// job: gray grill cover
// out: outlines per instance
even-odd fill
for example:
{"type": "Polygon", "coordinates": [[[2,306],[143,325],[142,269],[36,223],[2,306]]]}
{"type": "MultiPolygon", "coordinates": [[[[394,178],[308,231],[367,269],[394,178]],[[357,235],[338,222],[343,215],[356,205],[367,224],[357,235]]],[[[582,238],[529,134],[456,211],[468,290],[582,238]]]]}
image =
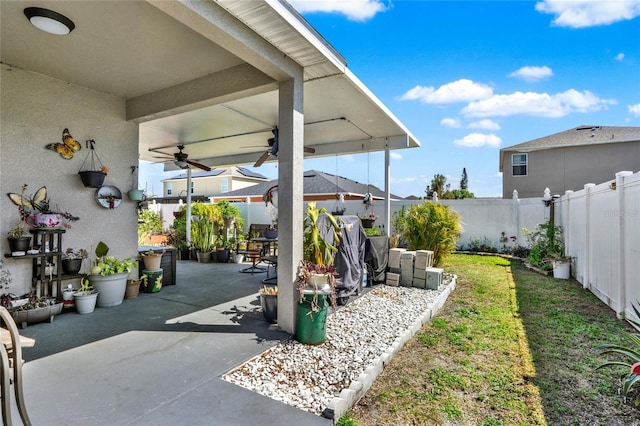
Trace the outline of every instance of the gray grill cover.
{"type": "MultiPolygon", "coordinates": [[[[366,235],[360,224],[360,219],[355,215],[346,215],[344,216],[335,216],[342,230],[342,235],[334,263],[338,274],[336,278],[336,286],[338,290],[338,296],[350,294],[355,291],[357,287],[362,281],[366,239],[366,235]]],[[[319,224],[321,230],[327,230],[330,226],[326,215],[319,216],[319,224]]],[[[321,232],[326,241],[329,237],[329,233],[321,232]]]]}

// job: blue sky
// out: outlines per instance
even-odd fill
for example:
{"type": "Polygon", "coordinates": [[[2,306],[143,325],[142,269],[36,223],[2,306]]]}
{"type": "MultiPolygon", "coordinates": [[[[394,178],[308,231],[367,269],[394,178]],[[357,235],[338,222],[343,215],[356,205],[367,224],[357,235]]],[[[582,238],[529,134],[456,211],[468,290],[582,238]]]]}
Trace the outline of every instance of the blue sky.
{"type": "MultiPolygon", "coordinates": [[[[352,72],[400,119],[422,144],[421,148],[395,151],[391,161],[392,193],[402,196],[423,195],[434,174],[444,174],[453,189],[458,188],[463,167],[467,170],[470,191],[478,197],[499,197],[503,193],[498,161],[501,148],[584,125],[621,126],[640,126],[640,0],[614,1],[468,1],[290,0],[292,4],[317,31],[345,57],[352,72]]],[[[383,153],[371,153],[305,161],[304,170],[318,169],[383,188],[383,153]]],[[[141,183],[157,194],[162,193],[156,166],[141,165],[141,183]]],[[[256,171],[277,178],[276,164],[265,164],[256,171]]]]}

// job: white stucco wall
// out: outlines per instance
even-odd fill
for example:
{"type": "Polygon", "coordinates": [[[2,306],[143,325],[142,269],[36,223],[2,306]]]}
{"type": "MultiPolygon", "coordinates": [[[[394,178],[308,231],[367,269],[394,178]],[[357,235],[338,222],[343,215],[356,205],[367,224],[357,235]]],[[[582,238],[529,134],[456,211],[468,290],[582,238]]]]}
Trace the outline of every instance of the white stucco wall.
{"type": "MultiPolygon", "coordinates": [[[[130,167],[137,164],[138,125],[125,122],[125,100],[40,75],[1,64],[0,85],[0,186],[2,194],[0,198],[0,231],[4,236],[19,218],[17,209],[5,194],[9,192],[19,192],[23,183],[29,184],[27,193],[31,194],[41,186],[46,185],[52,207],[68,211],[80,217],[63,236],[63,250],[69,247],[86,249],[92,254],[98,242],[102,240],[111,248],[110,253],[118,257],[128,257],[137,255],[137,227],[136,204],[128,200],[126,193],[131,187],[130,167]],[[85,188],[77,174],[89,150],[84,146],[87,139],[96,140],[96,150],[102,163],[110,168],[104,184],[117,186],[124,193],[120,207],[110,210],[99,206],[95,200],[95,189],[85,188]],[[62,132],[66,127],[83,148],[70,160],[63,159],[57,153],[45,149],[45,145],[61,141],[62,132]]],[[[12,294],[21,295],[31,288],[31,260],[4,259],[4,254],[10,252],[6,238],[2,238],[0,248],[3,258],[13,277],[12,294]]],[[[89,262],[85,260],[83,272],[88,270],[89,262]]]]}

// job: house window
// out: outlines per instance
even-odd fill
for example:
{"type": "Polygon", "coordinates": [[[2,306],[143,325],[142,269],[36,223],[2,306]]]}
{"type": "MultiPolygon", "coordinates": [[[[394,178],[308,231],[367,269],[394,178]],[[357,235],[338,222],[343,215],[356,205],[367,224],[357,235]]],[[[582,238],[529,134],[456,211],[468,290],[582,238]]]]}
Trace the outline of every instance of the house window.
{"type": "Polygon", "coordinates": [[[229,190],[228,179],[224,178],[226,179],[222,179],[221,184],[221,192],[224,193],[228,192],[229,190]]]}
{"type": "Polygon", "coordinates": [[[527,176],[527,166],[528,158],[527,154],[512,154],[512,176],[527,176]]]}
{"type": "Polygon", "coordinates": [[[172,193],[172,183],[167,183],[167,195],[171,195],[172,193]]]}

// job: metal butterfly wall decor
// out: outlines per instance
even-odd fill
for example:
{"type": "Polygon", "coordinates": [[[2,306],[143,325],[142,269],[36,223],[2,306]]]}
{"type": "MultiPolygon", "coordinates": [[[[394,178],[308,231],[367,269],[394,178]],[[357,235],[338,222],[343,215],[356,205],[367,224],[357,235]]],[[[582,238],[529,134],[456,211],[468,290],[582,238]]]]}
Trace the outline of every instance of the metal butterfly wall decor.
{"type": "Polygon", "coordinates": [[[81,149],[81,144],[71,136],[69,130],[65,128],[62,134],[62,143],[53,143],[46,145],[46,148],[53,151],[58,153],[61,157],[65,159],[69,159],[73,158],[74,153],[81,149]]]}
{"type": "Polygon", "coordinates": [[[49,205],[46,186],[39,188],[32,197],[25,196],[25,192],[27,185],[23,185],[21,194],[13,193],[9,193],[7,194],[14,204],[19,207],[19,211],[22,219],[24,219],[28,216],[34,213],[48,211],[49,205]]]}

